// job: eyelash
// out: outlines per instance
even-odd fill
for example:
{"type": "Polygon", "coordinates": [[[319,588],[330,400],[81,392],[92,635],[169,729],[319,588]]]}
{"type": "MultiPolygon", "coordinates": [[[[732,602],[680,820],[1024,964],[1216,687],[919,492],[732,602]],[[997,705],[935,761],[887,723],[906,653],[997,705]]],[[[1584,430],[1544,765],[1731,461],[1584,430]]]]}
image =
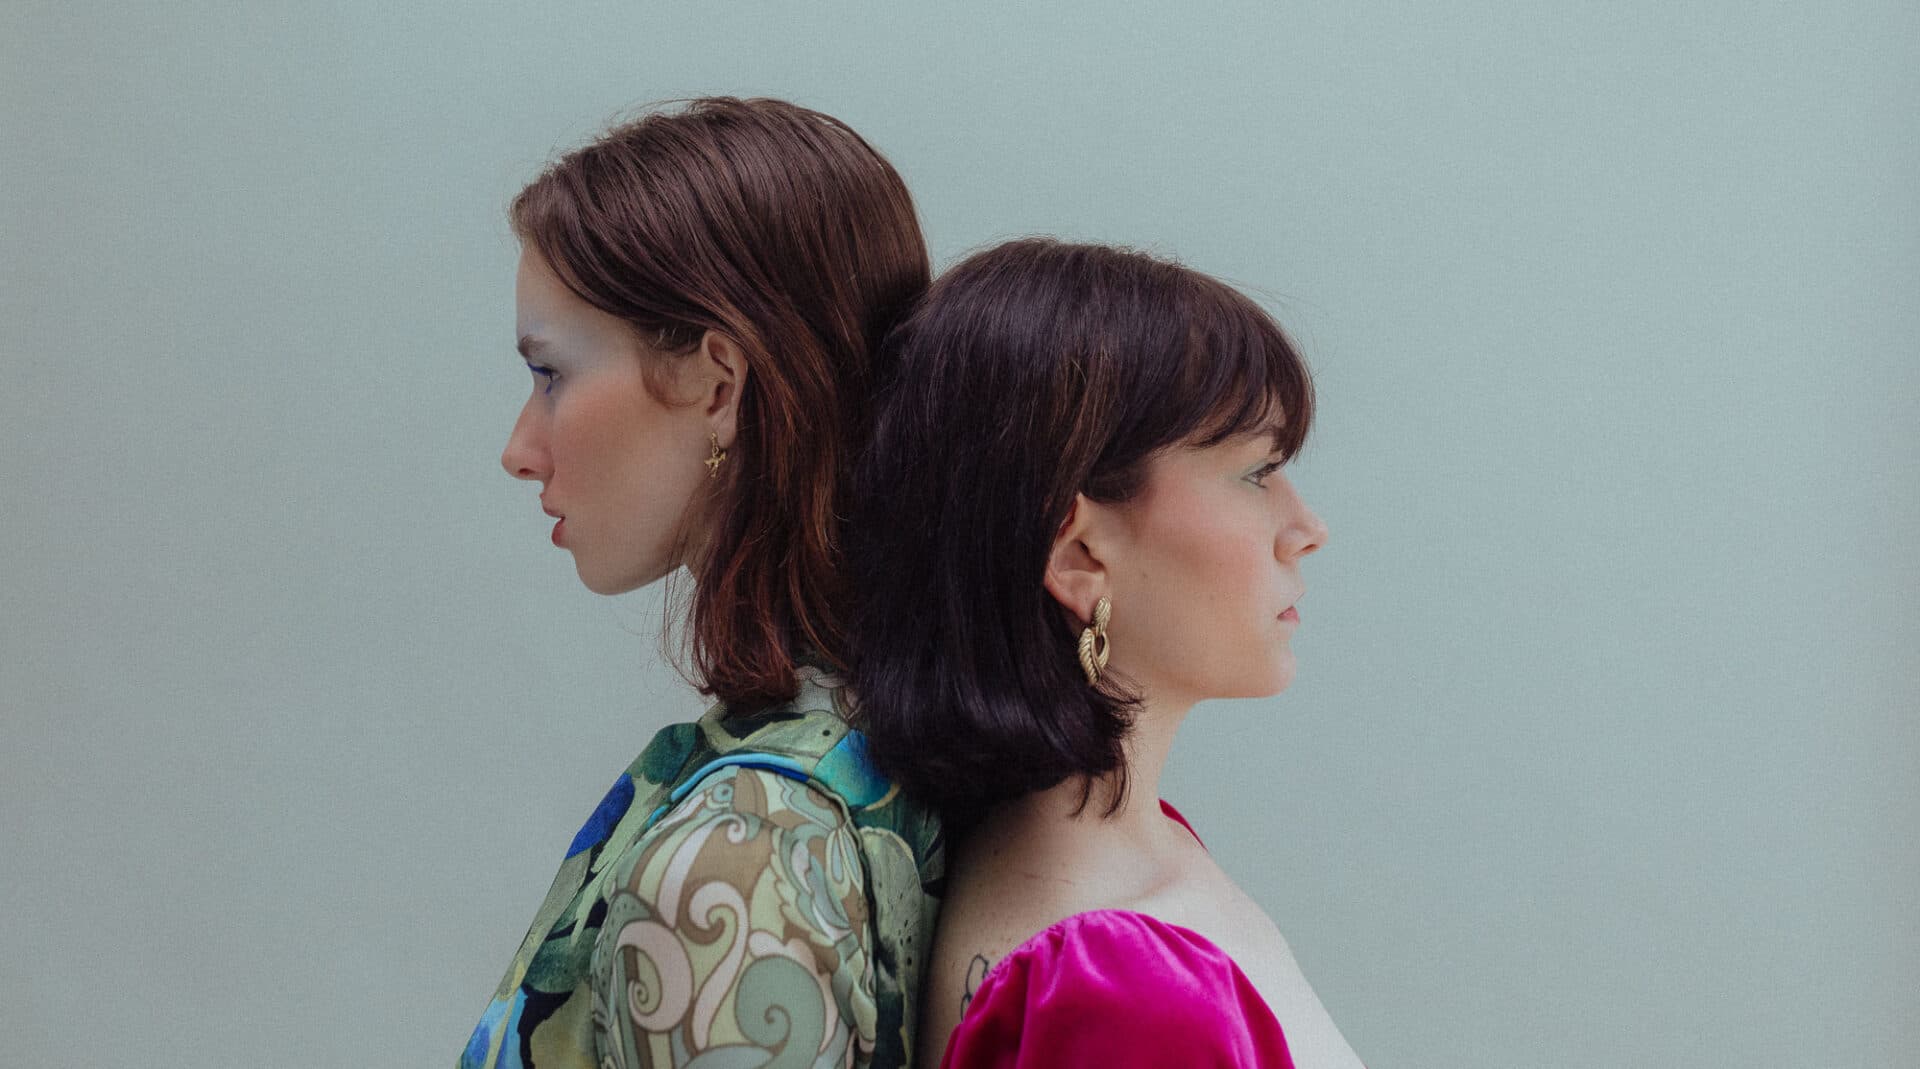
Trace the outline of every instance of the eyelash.
{"type": "Polygon", "coordinates": [[[1273,461],[1258,469],[1249,476],[1249,480],[1255,485],[1262,488],[1266,486],[1264,480],[1276,473],[1284,466],[1284,461],[1273,461]]]}
{"type": "Polygon", "coordinates": [[[545,393],[550,393],[553,388],[553,384],[559,375],[554,369],[541,365],[528,364],[528,368],[537,378],[543,376],[546,380],[545,393]]]}

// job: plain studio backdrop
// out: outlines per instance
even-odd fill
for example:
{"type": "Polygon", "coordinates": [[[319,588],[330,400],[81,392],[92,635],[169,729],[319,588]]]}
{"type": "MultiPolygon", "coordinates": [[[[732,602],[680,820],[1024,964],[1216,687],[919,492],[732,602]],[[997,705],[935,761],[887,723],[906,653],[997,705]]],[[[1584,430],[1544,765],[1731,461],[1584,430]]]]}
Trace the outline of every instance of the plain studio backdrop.
{"type": "Polygon", "coordinates": [[[605,600],[582,590],[528,487],[496,462],[529,380],[514,352],[509,198],[549,158],[647,101],[709,93],[784,96],[843,117],[893,159],[916,194],[939,265],[1000,238],[1039,232],[1153,248],[1250,288],[1294,331],[1316,369],[1324,408],[1296,479],[1333,534],[1307,568],[1297,683],[1277,699],[1199,706],[1164,783],[1226,867],[1277,920],[1338,1023],[1373,1069],[1766,1065],[1904,1069],[1920,1063],[1920,622],[1920,433],[1920,8],[1910,3],[879,3],[6,3],[0,15],[0,443],[0,703],[0,1027],[11,1066],[450,1065],[492,992],[577,826],[657,726],[703,707],[656,653],[657,593],[605,600]]]}

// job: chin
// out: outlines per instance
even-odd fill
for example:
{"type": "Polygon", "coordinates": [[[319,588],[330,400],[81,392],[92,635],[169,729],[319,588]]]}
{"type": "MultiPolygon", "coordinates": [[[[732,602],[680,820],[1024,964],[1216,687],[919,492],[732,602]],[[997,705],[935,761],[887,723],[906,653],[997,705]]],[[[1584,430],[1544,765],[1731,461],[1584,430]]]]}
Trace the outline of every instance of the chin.
{"type": "Polygon", "coordinates": [[[1275,696],[1285,691],[1293,680],[1296,665],[1290,654],[1271,665],[1258,690],[1247,696],[1262,698],[1275,696]]]}
{"type": "Polygon", "coordinates": [[[611,583],[603,581],[598,581],[582,576],[582,582],[590,592],[604,596],[615,596],[628,593],[639,588],[642,584],[611,583]]]}
{"type": "Polygon", "coordinates": [[[1276,694],[1281,693],[1289,687],[1294,678],[1296,669],[1296,662],[1292,652],[1289,649],[1275,666],[1273,674],[1275,684],[1269,694],[1276,694]]]}
{"type": "Polygon", "coordinates": [[[614,572],[605,572],[591,568],[576,555],[576,571],[581,582],[591,592],[605,596],[613,596],[629,593],[649,585],[661,578],[672,569],[614,572]]]}

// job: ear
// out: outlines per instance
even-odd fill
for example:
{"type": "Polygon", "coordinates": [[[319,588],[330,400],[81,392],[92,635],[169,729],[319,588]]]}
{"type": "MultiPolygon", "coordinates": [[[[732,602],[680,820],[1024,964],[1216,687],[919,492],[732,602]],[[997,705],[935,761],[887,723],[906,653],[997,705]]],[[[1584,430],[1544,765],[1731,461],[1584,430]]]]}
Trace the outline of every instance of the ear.
{"type": "Polygon", "coordinates": [[[749,374],[749,367],[742,348],[731,338],[709,329],[703,335],[693,356],[695,381],[701,385],[696,399],[722,449],[730,448],[736,436],[739,405],[749,374]]]}
{"type": "Polygon", "coordinates": [[[1072,507],[1057,533],[1049,554],[1043,585],[1050,595],[1081,625],[1089,624],[1099,598],[1110,594],[1110,575],[1104,552],[1112,518],[1107,508],[1091,501],[1082,494],[1076,494],[1072,507]]]}

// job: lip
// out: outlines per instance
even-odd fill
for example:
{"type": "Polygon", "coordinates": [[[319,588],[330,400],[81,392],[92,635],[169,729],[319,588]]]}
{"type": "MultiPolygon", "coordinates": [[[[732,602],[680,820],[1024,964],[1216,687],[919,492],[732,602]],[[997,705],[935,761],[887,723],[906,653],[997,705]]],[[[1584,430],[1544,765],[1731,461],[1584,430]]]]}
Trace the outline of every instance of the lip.
{"type": "Polygon", "coordinates": [[[564,548],[564,518],[559,518],[554,526],[550,537],[555,546],[564,548]]]}
{"type": "Polygon", "coordinates": [[[1285,621],[1298,623],[1300,618],[1296,607],[1290,606],[1279,615],[1279,619],[1285,621]]]}

